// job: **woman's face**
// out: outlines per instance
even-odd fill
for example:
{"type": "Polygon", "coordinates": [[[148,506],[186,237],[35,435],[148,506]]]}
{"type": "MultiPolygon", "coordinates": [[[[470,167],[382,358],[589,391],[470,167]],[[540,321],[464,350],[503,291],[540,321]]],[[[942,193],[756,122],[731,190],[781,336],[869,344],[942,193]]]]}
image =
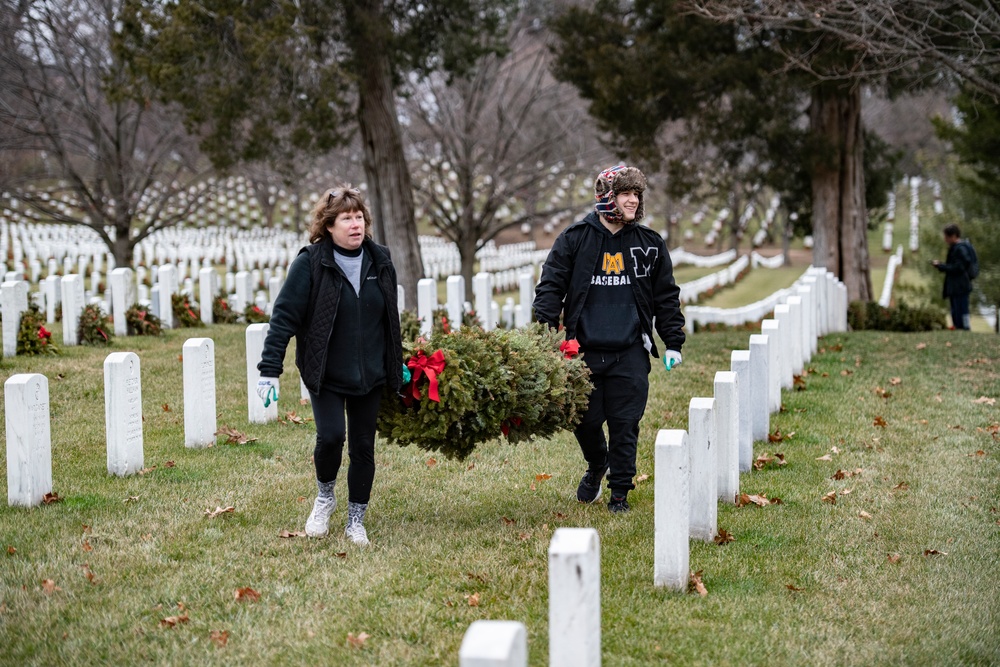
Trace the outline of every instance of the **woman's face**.
{"type": "Polygon", "coordinates": [[[350,211],[338,213],[333,223],[327,227],[335,244],[347,250],[354,250],[361,246],[365,237],[365,219],[362,211],[350,211]]]}

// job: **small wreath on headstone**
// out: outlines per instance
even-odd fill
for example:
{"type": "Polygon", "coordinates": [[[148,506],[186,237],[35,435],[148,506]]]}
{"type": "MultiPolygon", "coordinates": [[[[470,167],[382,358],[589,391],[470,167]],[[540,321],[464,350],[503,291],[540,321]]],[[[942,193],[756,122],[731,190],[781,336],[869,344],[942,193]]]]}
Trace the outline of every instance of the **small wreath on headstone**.
{"type": "Polygon", "coordinates": [[[127,310],[125,314],[128,335],[133,336],[160,336],[163,332],[161,320],[150,311],[148,307],[135,303],[127,310]]]}
{"type": "Polygon", "coordinates": [[[114,334],[112,322],[110,318],[98,304],[88,304],[81,310],[78,327],[78,339],[80,344],[91,345],[109,345],[114,334]]]}
{"type": "Polygon", "coordinates": [[[205,326],[200,317],[200,311],[191,304],[189,296],[185,294],[173,294],[171,297],[172,307],[174,316],[180,327],[188,328],[205,326]]]}
{"type": "Polygon", "coordinates": [[[224,292],[220,290],[213,300],[212,304],[213,322],[217,324],[231,324],[237,322],[239,314],[230,307],[224,292]]]}
{"type": "Polygon", "coordinates": [[[46,326],[45,316],[36,304],[30,303],[27,310],[22,313],[18,332],[16,354],[29,356],[47,354],[59,354],[59,349],[53,344],[51,339],[52,333],[46,326]]]}

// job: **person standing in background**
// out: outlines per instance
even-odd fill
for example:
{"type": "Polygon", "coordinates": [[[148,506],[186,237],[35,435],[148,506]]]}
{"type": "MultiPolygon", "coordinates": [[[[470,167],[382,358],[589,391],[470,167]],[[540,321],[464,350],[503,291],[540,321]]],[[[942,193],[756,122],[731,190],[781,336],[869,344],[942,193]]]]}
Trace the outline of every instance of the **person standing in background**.
{"type": "Polygon", "coordinates": [[[949,224],[943,230],[944,239],[948,247],[946,261],[943,263],[937,260],[932,261],[933,266],[945,274],[943,288],[943,298],[949,299],[953,328],[961,330],[970,330],[969,298],[972,288],[970,272],[973,261],[972,249],[968,242],[962,240],[960,229],[956,224],[949,224]]]}

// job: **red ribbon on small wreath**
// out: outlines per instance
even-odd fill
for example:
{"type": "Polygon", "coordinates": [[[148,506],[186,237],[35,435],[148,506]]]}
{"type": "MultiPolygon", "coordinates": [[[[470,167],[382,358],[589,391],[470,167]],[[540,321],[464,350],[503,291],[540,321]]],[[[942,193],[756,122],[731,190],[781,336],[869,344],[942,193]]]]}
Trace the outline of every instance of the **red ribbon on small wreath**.
{"type": "Polygon", "coordinates": [[[559,348],[567,359],[571,359],[577,356],[579,352],[580,346],[576,339],[568,339],[570,340],[565,340],[560,344],[559,348]]]}
{"type": "Polygon", "coordinates": [[[505,437],[509,435],[510,430],[512,426],[517,427],[521,426],[523,422],[522,419],[516,416],[512,416],[501,423],[501,431],[505,437]]]}
{"type": "Polygon", "coordinates": [[[429,383],[428,397],[432,400],[440,403],[437,375],[444,370],[446,364],[443,351],[439,349],[428,357],[423,350],[419,350],[407,361],[407,365],[411,370],[412,376],[410,385],[413,398],[417,399],[421,398],[420,392],[417,386],[417,382],[424,373],[428,377],[429,383]]]}

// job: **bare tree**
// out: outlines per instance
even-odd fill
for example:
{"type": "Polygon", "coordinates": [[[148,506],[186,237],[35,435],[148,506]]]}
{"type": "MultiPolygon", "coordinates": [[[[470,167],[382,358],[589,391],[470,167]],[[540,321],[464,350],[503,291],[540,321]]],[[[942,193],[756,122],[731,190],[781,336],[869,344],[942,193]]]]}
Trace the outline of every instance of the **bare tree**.
{"type": "Polygon", "coordinates": [[[0,126],[11,141],[7,148],[15,154],[41,156],[34,169],[22,171],[13,182],[19,199],[52,221],[89,226],[102,238],[120,266],[130,265],[134,246],[152,232],[183,222],[200,206],[205,187],[198,150],[175,117],[142,89],[134,87],[111,46],[113,31],[117,30],[121,0],[0,0],[7,20],[16,21],[16,29],[4,31],[5,44],[0,55],[0,86],[5,102],[0,105],[0,126]]]}
{"type": "Polygon", "coordinates": [[[416,200],[423,216],[448,239],[457,244],[462,262],[462,275],[469,284],[473,275],[476,250],[503,230],[526,223],[551,220],[585,204],[577,194],[582,182],[589,186],[594,161],[606,155],[597,140],[598,134],[573,88],[555,81],[549,73],[550,55],[540,30],[522,25],[512,32],[508,56],[487,55],[479,60],[466,76],[450,79],[440,73],[414,84],[405,109],[410,118],[409,130],[414,164],[416,200]]]}

